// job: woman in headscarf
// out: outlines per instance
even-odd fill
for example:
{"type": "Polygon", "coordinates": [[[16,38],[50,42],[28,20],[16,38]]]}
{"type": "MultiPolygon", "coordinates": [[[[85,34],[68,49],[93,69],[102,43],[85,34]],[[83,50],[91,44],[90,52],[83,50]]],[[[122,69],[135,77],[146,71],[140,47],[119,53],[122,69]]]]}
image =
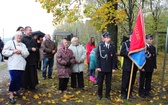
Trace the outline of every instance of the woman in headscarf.
{"type": "Polygon", "coordinates": [[[80,88],[84,90],[86,90],[84,87],[84,82],[83,73],[84,67],[84,63],[86,56],[86,52],[85,48],[81,45],[80,45],[77,37],[73,37],[71,40],[71,44],[69,48],[70,49],[73,51],[73,55],[75,56],[76,62],[73,66],[73,69],[71,77],[71,86],[75,91],[78,85],[78,88],[80,88]]]}
{"type": "Polygon", "coordinates": [[[75,56],[74,58],[72,50],[68,49],[69,45],[68,46],[68,41],[65,39],[63,39],[60,44],[60,47],[57,52],[56,57],[57,73],[59,80],[59,89],[58,93],[67,93],[67,85],[69,81],[69,77],[71,76],[72,70],[72,66],[75,62],[75,56]]]}
{"type": "Polygon", "coordinates": [[[26,62],[25,58],[29,55],[29,53],[25,45],[21,41],[22,37],[22,33],[19,31],[17,31],[15,35],[15,39],[13,41],[9,41],[6,43],[2,52],[4,56],[8,57],[8,68],[10,76],[9,94],[9,101],[11,104],[15,104],[14,96],[19,94],[17,92],[19,89],[20,91],[22,76],[23,71],[25,70],[26,62]]]}

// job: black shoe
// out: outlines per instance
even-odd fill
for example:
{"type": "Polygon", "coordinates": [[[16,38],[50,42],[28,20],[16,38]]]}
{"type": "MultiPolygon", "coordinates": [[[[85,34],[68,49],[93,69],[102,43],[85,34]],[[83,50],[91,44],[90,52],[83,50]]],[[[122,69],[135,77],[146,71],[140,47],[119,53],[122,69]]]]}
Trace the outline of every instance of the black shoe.
{"type": "Polygon", "coordinates": [[[52,77],[48,77],[48,79],[52,79],[52,77]]]}
{"type": "Polygon", "coordinates": [[[9,98],[9,102],[12,104],[15,104],[15,102],[14,98],[9,98]]]}
{"type": "Polygon", "coordinates": [[[39,90],[35,87],[31,87],[31,88],[28,89],[30,90],[39,90]]]}
{"type": "Polygon", "coordinates": [[[145,95],[143,94],[139,94],[140,97],[145,98],[145,95]]]}
{"type": "Polygon", "coordinates": [[[121,99],[126,99],[127,98],[126,95],[121,95],[121,99]]]}
{"type": "Polygon", "coordinates": [[[132,93],[130,96],[131,99],[135,99],[137,98],[133,97],[132,93]]]}
{"type": "Polygon", "coordinates": [[[106,96],[106,99],[111,100],[110,96],[106,96]]]}
{"type": "Polygon", "coordinates": [[[98,99],[101,100],[102,98],[102,96],[100,95],[98,95],[98,99]]]}
{"type": "Polygon", "coordinates": [[[153,97],[150,93],[146,93],[145,96],[150,98],[154,98],[153,97]]]}

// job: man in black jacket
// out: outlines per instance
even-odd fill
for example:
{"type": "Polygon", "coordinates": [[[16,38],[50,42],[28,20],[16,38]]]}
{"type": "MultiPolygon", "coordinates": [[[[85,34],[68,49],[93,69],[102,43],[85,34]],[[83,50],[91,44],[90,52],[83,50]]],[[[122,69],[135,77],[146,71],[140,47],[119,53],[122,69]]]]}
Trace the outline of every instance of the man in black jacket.
{"type": "Polygon", "coordinates": [[[151,97],[150,90],[151,92],[151,85],[152,75],[154,71],[155,71],[157,67],[156,62],[156,49],[152,44],[152,36],[153,35],[149,34],[147,35],[146,36],[146,63],[142,69],[141,71],[140,69],[140,82],[139,91],[139,95],[144,98],[144,97],[148,96],[151,97]]]}
{"type": "Polygon", "coordinates": [[[25,27],[25,34],[22,39],[22,41],[26,46],[30,54],[29,55],[26,59],[27,63],[26,64],[26,68],[23,75],[22,87],[26,89],[34,90],[37,88],[35,88],[38,83],[37,70],[36,71],[37,65],[37,53],[38,49],[37,45],[37,41],[31,37],[32,31],[31,27],[30,26],[26,26],[28,27],[25,27]]]}
{"type": "Polygon", "coordinates": [[[110,100],[110,94],[111,86],[112,72],[116,71],[115,70],[116,62],[116,52],[114,44],[111,43],[111,40],[110,35],[107,31],[103,36],[104,36],[104,41],[106,42],[101,42],[103,43],[99,44],[97,54],[98,58],[97,56],[97,71],[99,72],[98,75],[99,73],[98,80],[99,80],[98,85],[98,98],[99,100],[102,99],[102,95],[103,83],[104,77],[106,77],[105,81],[106,83],[106,98],[110,100]]]}
{"type": "MultiPolygon", "coordinates": [[[[120,50],[120,55],[124,57],[124,60],[122,69],[123,69],[122,74],[122,78],[121,93],[121,97],[122,99],[126,99],[127,97],[128,90],[130,78],[132,64],[132,60],[128,57],[129,50],[131,38],[131,33],[130,36],[129,40],[126,41],[122,43],[121,52],[120,50]]],[[[138,69],[136,65],[134,63],[134,66],[132,80],[131,88],[130,93],[130,98],[133,98],[132,94],[133,88],[134,82],[135,84],[136,74],[138,69]]]]}

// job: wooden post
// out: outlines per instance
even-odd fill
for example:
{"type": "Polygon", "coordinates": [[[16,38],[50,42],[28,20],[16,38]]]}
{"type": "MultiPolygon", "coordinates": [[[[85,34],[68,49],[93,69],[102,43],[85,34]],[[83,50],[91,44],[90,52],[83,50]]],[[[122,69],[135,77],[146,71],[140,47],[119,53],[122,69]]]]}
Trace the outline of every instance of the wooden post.
{"type": "Polygon", "coordinates": [[[130,74],[130,78],[128,90],[127,97],[127,101],[129,99],[131,87],[132,82],[132,78],[134,67],[134,63],[132,61],[131,73],[130,74]]]}

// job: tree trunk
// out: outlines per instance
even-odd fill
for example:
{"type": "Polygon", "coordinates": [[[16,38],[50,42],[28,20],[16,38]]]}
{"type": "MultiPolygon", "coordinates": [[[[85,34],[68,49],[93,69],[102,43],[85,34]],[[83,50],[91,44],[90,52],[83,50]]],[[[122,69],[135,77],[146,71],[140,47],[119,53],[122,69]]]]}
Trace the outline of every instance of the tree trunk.
{"type": "MultiPolygon", "coordinates": [[[[107,30],[110,34],[111,32],[111,36],[113,43],[114,41],[114,45],[116,46],[116,53],[117,51],[117,45],[118,39],[117,41],[118,33],[118,27],[115,22],[113,23],[109,23],[107,26],[107,30]]],[[[118,4],[117,3],[113,5],[115,9],[116,10],[117,10],[118,4]]],[[[112,1],[114,0],[107,0],[107,2],[112,1]]]]}

